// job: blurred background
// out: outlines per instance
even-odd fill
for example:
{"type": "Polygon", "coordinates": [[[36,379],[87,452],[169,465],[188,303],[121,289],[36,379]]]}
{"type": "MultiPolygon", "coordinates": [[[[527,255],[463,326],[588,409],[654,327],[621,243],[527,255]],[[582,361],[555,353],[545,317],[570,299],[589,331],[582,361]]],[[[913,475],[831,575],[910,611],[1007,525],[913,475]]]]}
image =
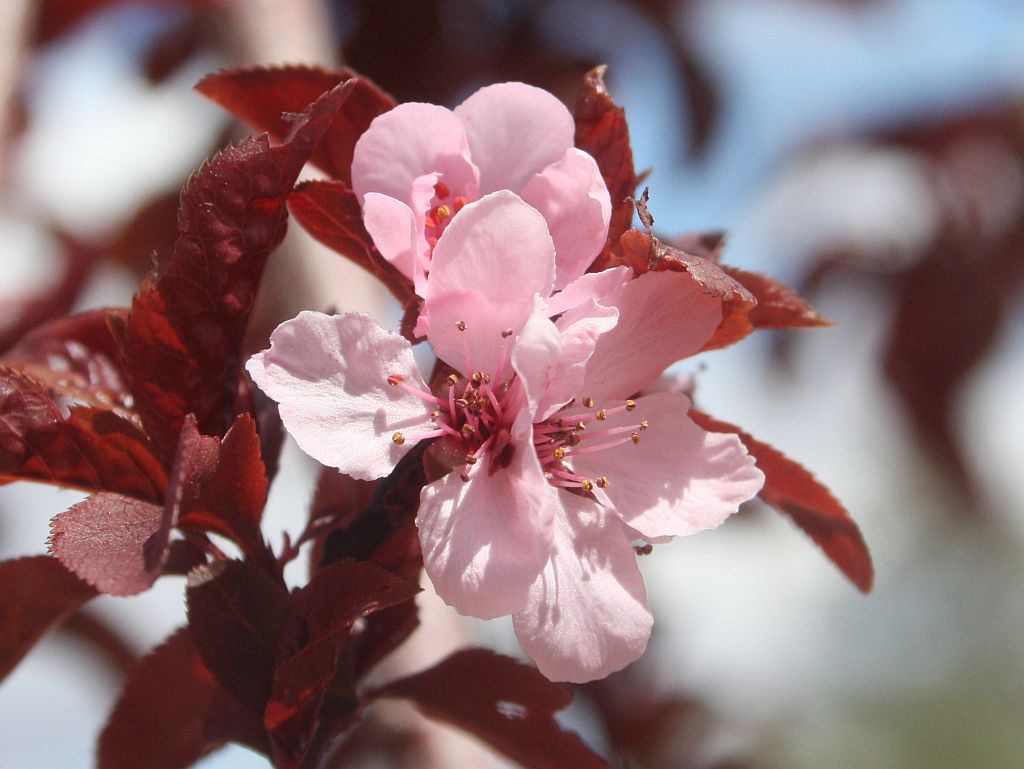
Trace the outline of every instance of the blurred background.
{"type": "MultiPolygon", "coordinates": [[[[742,427],[812,469],[849,509],[872,549],[876,568],[875,592],[861,596],[793,525],[772,511],[752,504],[718,530],[659,547],[642,559],[657,624],[648,654],[632,668],[582,692],[566,719],[605,754],[627,767],[880,768],[1024,767],[1024,31],[1024,4],[1018,0],[550,0],[162,0],[5,0],[0,9],[0,350],[45,318],[97,305],[126,306],[154,256],[172,249],[178,190],[204,158],[245,131],[191,89],[201,76],[220,67],[288,62],[352,66],[398,98],[454,105],[482,84],[515,79],[549,88],[570,104],[584,71],[607,62],[609,91],[627,110],[637,168],[647,170],[656,229],[666,241],[687,231],[728,230],[727,264],[773,275],[801,291],[836,328],[764,333],[691,361],[700,408],[742,427]]],[[[182,581],[169,578],[138,599],[98,599],[87,614],[47,637],[0,687],[0,767],[86,767],[128,662],[183,623],[182,581]]],[[[265,281],[260,320],[267,328],[303,308],[363,309],[395,324],[397,311],[373,282],[293,229],[265,281]]],[[[0,557],[44,552],[49,518],[80,499],[73,493],[19,483],[0,488],[0,557]]],[[[507,623],[462,622],[444,607],[430,606],[410,663],[418,668],[471,638],[517,655],[507,623]]],[[[299,531],[314,468],[292,449],[272,492],[267,534],[299,531]]],[[[202,762],[202,767],[259,767],[263,759],[230,747],[202,762]]]]}

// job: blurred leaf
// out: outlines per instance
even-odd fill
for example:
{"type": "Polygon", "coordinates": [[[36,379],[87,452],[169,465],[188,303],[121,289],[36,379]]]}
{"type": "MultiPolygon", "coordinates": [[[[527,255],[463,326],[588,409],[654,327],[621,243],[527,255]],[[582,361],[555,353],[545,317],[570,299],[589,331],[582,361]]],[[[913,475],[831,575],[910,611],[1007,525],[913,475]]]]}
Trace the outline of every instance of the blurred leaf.
{"type": "Polygon", "coordinates": [[[239,707],[217,683],[199,659],[188,630],[183,628],[177,631],[138,664],[132,673],[99,739],[97,762],[99,769],[185,769],[202,757],[231,741],[239,742],[264,753],[269,753],[257,721],[239,707]]]}
{"type": "Polygon", "coordinates": [[[133,595],[148,589],[161,573],[162,559],[148,565],[143,553],[146,542],[160,531],[163,514],[161,506],[113,493],[100,493],[92,496],[58,515],[51,521],[50,550],[68,569],[101,592],[119,596],[133,595]]]}
{"type": "Polygon", "coordinates": [[[606,67],[600,66],[587,73],[572,110],[576,126],[575,145],[595,158],[610,195],[612,211],[608,237],[602,254],[596,259],[592,269],[599,270],[612,266],[611,252],[624,232],[630,228],[635,210],[632,201],[638,182],[634,168],[629,136],[624,110],[615,103],[607,92],[603,78],[606,67]]]}
{"type": "Polygon", "coordinates": [[[205,665],[224,688],[254,714],[262,715],[270,697],[278,654],[292,654],[297,647],[284,631],[295,627],[298,619],[283,585],[252,564],[240,561],[221,562],[198,567],[189,576],[187,594],[189,627],[193,641],[205,665]]]}
{"type": "Polygon", "coordinates": [[[6,677],[22,658],[48,629],[95,596],[96,591],[71,573],[55,558],[47,556],[34,556],[0,562],[0,680],[6,677]]]}
{"type": "Polygon", "coordinates": [[[0,480],[33,480],[95,492],[108,491],[161,505],[167,484],[166,474],[145,435],[131,423],[112,412],[75,406],[66,419],[46,388],[41,383],[21,373],[0,367],[0,480]]]}
{"type": "Polygon", "coordinates": [[[870,553],[859,529],[848,513],[823,484],[816,480],[812,474],[800,465],[769,445],[757,440],[734,425],[717,420],[695,409],[691,409],[689,415],[702,428],[709,431],[736,434],[743,442],[765,476],[765,483],[759,495],[765,503],[786,514],[820,547],[834,564],[864,593],[871,591],[874,576],[870,553]]]}
{"type": "Polygon", "coordinates": [[[197,90],[258,130],[269,132],[276,140],[285,137],[292,127],[291,116],[301,111],[324,93],[342,83],[353,82],[349,95],[326,128],[322,143],[312,151],[310,160],[333,177],[351,187],[351,167],[355,143],[376,116],[395,107],[395,101],[369,80],[346,68],[336,71],[300,66],[224,70],[207,76],[196,86],[197,90]]]}
{"type": "Polygon", "coordinates": [[[403,306],[413,299],[412,282],[379,254],[363,224],[361,207],[355,195],[344,183],[335,181],[312,181],[299,184],[289,197],[289,208],[293,216],[315,239],[346,257],[379,279],[403,306]]]}
{"type": "Polygon", "coordinates": [[[287,143],[271,148],[266,137],[245,139],[238,147],[227,147],[193,176],[182,195],[177,244],[165,269],[148,279],[133,302],[132,311],[119,332],[128,379],[147,433],[165,457],[171,458],[185,414],[195,413],[201,433],[222,436],[234,419],[240,372],[240,346],[266,260],[284,236],[287,215],[285,202],[297,175],[353,86],[351,82],[324,95],[295,123],[287,143]]]}
{"type": "Polygon", "coordinates": [[[564,731],[554,718],[554,712],[567,706],[573,697],[567,688],[549,681],[535,669],[511,659],[483,649],[469,649],[455,653],[428,670],[390,683],[378,690],[374,696],[403,698],[412,701],[425,715],[454,725],[470,733],[528,769],[606,768],[610,765],[589,749],[575,733],[564,731]]]}

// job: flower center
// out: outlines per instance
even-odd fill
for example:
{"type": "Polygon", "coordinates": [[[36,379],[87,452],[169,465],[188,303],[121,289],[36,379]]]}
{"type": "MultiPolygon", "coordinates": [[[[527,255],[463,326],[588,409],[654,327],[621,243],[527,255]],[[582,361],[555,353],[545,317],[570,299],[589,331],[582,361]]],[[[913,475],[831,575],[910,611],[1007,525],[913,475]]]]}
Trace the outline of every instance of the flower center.
{"type": "Polygon", "coordinates": [[[431,200],[429,208],[424,220],[424,234],[429,247],[433,249],[441,235],[452,219],[468,202],[467,198],[460,195],[453,198],[450,190],[444,182],[439,180],[434,186],[434,196],[431,200]]]}

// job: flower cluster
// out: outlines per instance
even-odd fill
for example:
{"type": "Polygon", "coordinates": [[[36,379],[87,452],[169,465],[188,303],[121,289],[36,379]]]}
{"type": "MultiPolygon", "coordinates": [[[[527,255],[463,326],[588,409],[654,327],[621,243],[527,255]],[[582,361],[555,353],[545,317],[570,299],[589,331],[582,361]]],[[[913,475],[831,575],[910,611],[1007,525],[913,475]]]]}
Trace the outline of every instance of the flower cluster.
{"type": "Polygon", "coordinates": [[[550,679],[582,682],[605,676],[636,659],[646,646],[652,623],[634,547],[716,526],[760,490],[764,478],[736,435],[708,432],[691,422],[687,395],[658,385],[665,368],[700,350],[722,320],[722,304],[685,273],[666,271],[636,275],[626,266],[587,273],[607,238],[611,205],[595,160],[573,146],[573,117],[552,95],[528,85],[508,83],[481,89],[452,112],[429,104],[403,104],[377,118],[356,145],[351,174],[366,226],[381,254],[411,279],[422,302],[418,326],[444,368],[434,378],[420,373],[409,340],[356,312],[333,316],[305,311],[273,332],[270,348],[250,359],[247,367],[255,383],[279,403],[283,421],[303,451],[357,479],[385,477],[414,445],[430,440],[450,459],[451,471],[423,487],[417,519],[425,569],[440,597],[464,614],[484,618],[511,615],[522,647],[550,679]]]}

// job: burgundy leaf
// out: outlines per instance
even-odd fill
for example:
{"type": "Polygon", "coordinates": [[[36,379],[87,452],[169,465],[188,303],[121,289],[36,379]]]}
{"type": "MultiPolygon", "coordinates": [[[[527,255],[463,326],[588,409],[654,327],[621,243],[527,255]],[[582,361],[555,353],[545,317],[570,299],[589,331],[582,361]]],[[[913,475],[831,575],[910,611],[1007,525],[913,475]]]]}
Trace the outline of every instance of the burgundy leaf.
{"type": "Polygon", "coordinates": [[[0,681],[9,673],[47,630],[96,595],[96,591],[67,570],[57,559],[47,556],[35,556],[0,562],[0,681]]]}
{"type": "Polygon", "coordinates": [[[333,468],[321,467],[310,508],[310,528],[317,532],[310,554],[310,564],[314,567],[324,560],[324,545],[329,534],[335,530],[347,528],[358,514],[365,510],[372,500],[380,481],[367,481],[354,479],[333,468]]]}
{"type": "Polygon", "coordinates": [[[122,344],[126,372],[146,431],[165,457],[172,457],[185,414],[194,413],[203,434],[222,436],[234,419],[240,372],[240,346],[266,260],[284,235],[287,214],[285,202],[296,177],[353,86],[351,82],[332,91],[312,105],[294,125],[289,140],[273,148],[265,137],[247,139],[237,147],[227,147],[193,177],[183,192],[175,250],[164,270],[147,280],[134,301],[128,320],[117,330],[122,344]]]}
{"type": "Polygon", "coordinates": [[[741,270],[723,265],[722,270],[736,280],[756,298],[757,304],[749,312],[748,317],[754,328],[782,328],[825,327],[833,325],[815,311],[808,303],[793,290],[780,282],[766,275],[741,270]]]}
{"type": "Polygon", "coordinates": [[[189,576],[187,594],[189,625],[194,643],[203,661],[221,685],[253,713],[262,715],[270,696],[278,653],[294,653],[289,634],[298,621],[283,585],[252,564],[240,561],[222,562],[198,567],[189,576]]]}
{"type": "Polygon", "coordinates": [[[395,101],[373,83],[347,68],[336,71],[297,66],[269,68],[262,67],[221,71],[207,76],[195,87],[202,93],[257,129],[268,132],[277,139],[285,136],[291,127],[290,115],[300,112],[321,95],[341,83],[353,81],[352,93],[327,127],[323,142],[312,153],[310,160],[333,177],[351,186],[351,166],[355,143],[376,116],[393,108],[395,101]]]}
{"type": "Polygon", "coordinates": [[[845,509],[823,485],[805,468],[769,445],[757,440],[737,426],[717,420],[695,409],[690,409],[689,416],[706,431],[733,433],[739,436],[765,476],[765,483],[759,495],[765,503],[786,514],[821,548],[832,562],[863,592],[870,592],[873,581],[873,568],[870,554],[859,528],[845,509]]]}
{"type": "Polygon", "coordinates": [[[462,728],[528,769],[606,768],[610,765],[589,749],[576,734],[564,731],[554,718],[554,712],[568,706],[572,696],[569,690],[548,680],[535,669],[511,659],[483,649],[468,649],[453,654],[434,667],[412,676],[389,683],[377,692],[376,696],[410,699],[426,715],[462,728]]]}
{"type": "Polygon", "coordinates": [[[608,238],[604,249],[591,269],[601,270],[613,265],[611,251],[623,233],[631,226],[634,210],[632,201],[638,182],[634,167],[628,128],[624,111],[609,95],[604,83],[605,66],[600,66],[587,73],[573,107],[576,146],[595,158],[610,195],[612,211],[608,238]]]}
{"type": "Polygon", "coordinates": [[[707,350],[725,347],[741,339],[754,329],[749,316],[758,301],[751,292],[714,262],[699,256],[685,252],[664,244],[649,234],[636,230],[628,230],[618,242],[618,252],[622,263],[632,268],[637,275],[650,271],[668,270],[687,273],[704,288],[705,293],[719,298],[722,302],[723,317],[717,329],[702,349],[707,350]]]}
{"type": "Polygon", "coordinates": [[[160,531],[164,512],[161,506],[113,493],[101,493],[92,496],[55,517],[50,524],[51,533],[48,544],[52,553],[70,570],[101,592],[121,596],[133,595],[148,589],[158,577],[163,563],[162,559],[147,565],[144,550],[146,542],[160,531]]]}
{"type": "Polygon", "coordinates": [[[0,480],[34,480],[92,491],[108,491],[161,505],[167,484],[166,474],[145,435],[130,422],[111,412],[88,408],[73,407],[66,418],[44,385],[26,374],[0,367],[0,480]]]}
{"type": "Polygon", "coordinates": [[[98,754],[98,769],[183,769],[230,741],[239,742],[261,752],[269,752],[257,720],[242,710],[219,685],[202,663],[194,647],[189,632],[183,628],[176,632],[139,663],[133,671],[99,739],[98,754]]]}
{"type": "Polygon", "coordinates": [[[289,197],[289,207],[293,216],[315,239],[345,256],[378,278],[402,304],[408,304],[413,298],[412,282],[379,254],[363,224],[361,207],[353,191],[341,181],[313,181],[299,184],[289,197]]]}
{"type": "Polygon", "coordinates": [[[112,309],[99,309],[53,320],[28,333],[4,354],[4,363],[31,376],[70,400],[104,409],[117,409],[122,415],[131,416],[131,399],[120,365],[120,351],[110,330],[111,318],[123,318],[125,311],[112,309]]]}
{"type": "Polygon", "coordinates": [[[182,431],[182,450],[193,455],[178,479],[181,484],[192,484],[192,491],[181,502],[177,523],[184,528],[190,528],[217,533],[234,541],[251,561],[272,569],[273,562],[263,540],[260,525],[268,489],[268,482],[261,457],[260,442],[252,416],[244,413],[238,416],[222,441],[200,435],[191,421],[186,421],[182,431]]]}

